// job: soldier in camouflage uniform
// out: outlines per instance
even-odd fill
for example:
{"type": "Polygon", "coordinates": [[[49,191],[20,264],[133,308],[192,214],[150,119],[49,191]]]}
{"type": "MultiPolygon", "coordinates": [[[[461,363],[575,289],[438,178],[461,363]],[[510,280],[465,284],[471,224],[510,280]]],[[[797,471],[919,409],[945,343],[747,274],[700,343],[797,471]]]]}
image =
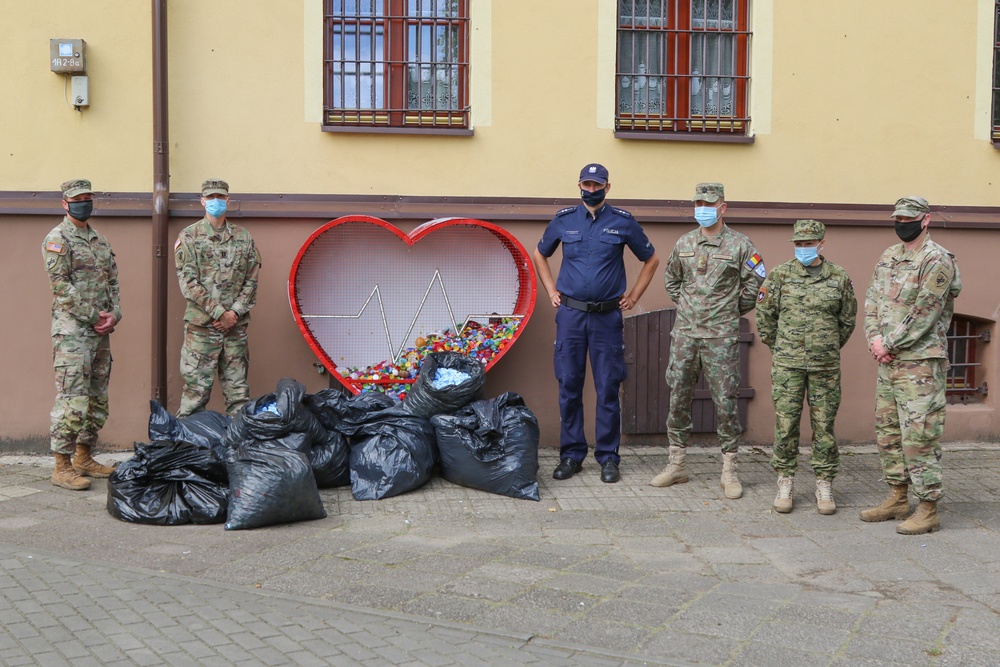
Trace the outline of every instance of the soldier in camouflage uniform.
{"type": "Polygon", "coordinates": [[[677,306],[666,379],[671,391],[667,424],[670,453],[669,465],[649,483],[654,486],[667,486],[688,481],[685,459],[686,447],[692,427],[692,402],[694,386],[702,369],[707,377],[718,418],[717,431],[723,455],[722,487],[727,498],[735,499],[742,496],[742,486],[737,475],[738,440],[741,430],[737,410],[739,371],[738,327],[740,317],[754,309],[758,289],[765,276],[765,265],[749,238],[725,225],[722,218],[726,208],[723,185],[718,183],[700,183],[693,198],[695,219],[700,226],[678,240],[667,262],[664,276],[666,291],[677,306]]]}
{"type": "Polygon", "coordinates": [[[121,319],[118,273],[114,255],[107,239],[87,224],[93,210],[93,193],[90,180],[79,179],[65,182],[61,185],[65,215],[62,222],[47,235],[41,248],[53,295],[51,330],[57,394],[51,417],[50,444],[56,463],[51,480],[52,484],[72,490],[90,489],[89,477],[108,477],[113,470],[92,459],[91,450],[108,416],[108,387],[112,361],[109,336],[121,319]]]}
{"type": "Polygon", "coordinates": [[[208,402],[217,371],[224,396],[226,412],[233,414],[249,401],[247,328],[256,298],[260,257],[253,240],[245,229],[228,221],[226,217],[229,187],[225,181],[212,179],[203,182],[201,202],[206,210],[206,217],[181,231],[174,247],[176,268],[181,291],[187,301],[185,313],[185,334],[181,352],[180,367],[184,387],[177,416],[184,417],[203,409],[208,402]]]}
{"type": "Polygon", "coordinates": [[[911,485],[920,503],[912,515],[896,527],[897,533],[910,535],[932,532],[941,528],[936,505],[943,494],[939,441],[944,429],[946,409],[947,333],[954,310],[954,300],[963,288],[955,256],[930,239],[928,228],[931,220],[928,202],[920,197],[903,197],[896,202],[894,213],[895,230],[902,243],[889,247],[880,257],[866,294],[864,327],[871,354],[879,362],[876,391],[876,435],[884,478],[891,490],[883,503],[860,513],[863,521],[881,521],[904,518],[909,514],[908,489],[911,485]]]}
{"type": "Polygon", "coordinates": [[[816,497],[819,514],[835,514],[836,506],[832,496],[832,485],[840,460],[833,426],[841,401],[840,350],[849,339],[856,326],[857,303],[852,283],[846,272],[820,254],[825,240],[825,225],[816,220],[797,220],[794,226],[792,240],[796,257],[771,270],[757,295],[756,321],[761,340],[772,350],[772,395],[776,418],[772,466],[778,474],[778,493],[773,505],[777,512],[786,513],[793,509],[793,480],[797,468],[801,417],[804,398],[808,395],[810,420],[813,433],[811,464],[816,476],[816,497]]]}

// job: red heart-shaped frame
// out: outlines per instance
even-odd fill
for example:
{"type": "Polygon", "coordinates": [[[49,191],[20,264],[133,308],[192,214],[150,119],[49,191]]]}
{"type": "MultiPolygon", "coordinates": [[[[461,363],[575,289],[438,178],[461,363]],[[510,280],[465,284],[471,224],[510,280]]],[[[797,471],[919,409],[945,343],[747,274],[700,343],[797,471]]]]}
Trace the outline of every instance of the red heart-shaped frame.
{"type": "Polygon", "coordinates": [[[535,305],[536,279],[529,256],[522,245],[504,229],[487,221],[465,218],[447,218],[428,221],[407,234],[386,221],[371,216],[353,215],[334,219],[316,230],[303,244],[292,265],[288,285],[289,300],[293,316],[307,343],[334,378],[356,395],[371,379],[345,377],[337,367],[370,367],[383,361],[397,359],[417,338],[447,330],[458,332],[470,323],[512,318],[520,321],[509,340],[487,360],[486,372],[509,350],[524,329],[535,305]]]}

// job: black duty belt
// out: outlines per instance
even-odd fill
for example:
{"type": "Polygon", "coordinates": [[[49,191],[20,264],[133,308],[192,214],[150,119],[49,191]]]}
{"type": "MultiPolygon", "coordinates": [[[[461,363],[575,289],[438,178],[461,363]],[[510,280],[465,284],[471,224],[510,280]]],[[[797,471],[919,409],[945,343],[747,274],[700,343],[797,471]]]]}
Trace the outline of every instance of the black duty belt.
{"type": "Polygon", "coordinates": [[[615,299],[602,302],[590,302],[582,301],[563,295],[560,302],[570,308],[589,313],[601,313],[619,309],[620,299],[615,299]]]}

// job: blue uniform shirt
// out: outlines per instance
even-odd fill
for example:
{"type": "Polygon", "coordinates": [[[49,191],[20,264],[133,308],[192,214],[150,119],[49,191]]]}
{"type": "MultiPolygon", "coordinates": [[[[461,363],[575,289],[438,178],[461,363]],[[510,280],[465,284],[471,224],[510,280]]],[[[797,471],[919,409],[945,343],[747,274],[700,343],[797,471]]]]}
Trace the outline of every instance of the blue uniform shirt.
{"type": "Polygon", "coordinates": [[[542,256],[550,257],[562,242],[563,257],[555,288],[562,294],[582,301],[601,302],[619,298],[624,294],[627,283],[623,254],[626,244],[640,261],[644,262],[653,256],[655,250],[640,225],[629,212],[604,204],[593,217],[583,203],[559,211],[547,227],[537,247],[542,256]]]}

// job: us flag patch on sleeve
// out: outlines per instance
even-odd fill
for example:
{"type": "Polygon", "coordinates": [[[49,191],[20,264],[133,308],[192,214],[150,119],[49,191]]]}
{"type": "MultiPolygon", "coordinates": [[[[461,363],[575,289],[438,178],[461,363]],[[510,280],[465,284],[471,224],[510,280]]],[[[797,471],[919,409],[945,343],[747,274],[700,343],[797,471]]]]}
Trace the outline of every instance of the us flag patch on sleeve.
{"type": "Polygon", "coordinates": [[[46,251],[58,254],[62,254],[66,251],[64,245],[55,241],[51,241],[46,244],[46,251]]]}

